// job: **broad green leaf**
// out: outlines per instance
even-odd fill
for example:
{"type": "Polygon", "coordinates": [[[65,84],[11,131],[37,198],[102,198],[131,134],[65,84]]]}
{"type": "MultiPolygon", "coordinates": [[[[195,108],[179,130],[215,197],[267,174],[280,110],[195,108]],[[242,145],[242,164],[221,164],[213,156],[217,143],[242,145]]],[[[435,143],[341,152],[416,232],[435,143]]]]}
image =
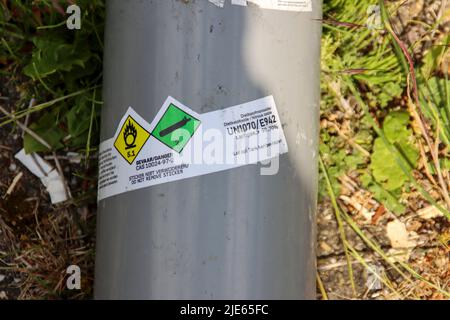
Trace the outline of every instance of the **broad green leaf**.
{"type": "Polygon", "coordinates": [[[42,79],[58,71],[64,72],[68,72],[72,70],[74,66],[79,66],[84,67],[85,63],[90,59],[91,53],[88,46],[84,45],[82,40],[76,38],[73,42],[69,42],[64,38],[58,34],[52,35],[45,34],[45,35],[36,36],[33,41],[35,46],[30,63],[24,68],[24,73],[28,76],[34,79],[40,78],[42,79]]]}
{"type": "MultiPolygon", "coordinates": [[[[380,136],[375,140],[370,167],[375,180],[388,191],[394,191],[403,187],[408,178],[401,168],[394,159],[392,154],[380,136]]],[[[389,114],[386,118],[383,125],[383,130],[388,140],[398,148],[400,152],[404,154],[413,168],[416,167],[419,156],[419,153],[414,143],[412,130],[408,128],[410,121],[408,112],[397,111],[389,114]]]]}

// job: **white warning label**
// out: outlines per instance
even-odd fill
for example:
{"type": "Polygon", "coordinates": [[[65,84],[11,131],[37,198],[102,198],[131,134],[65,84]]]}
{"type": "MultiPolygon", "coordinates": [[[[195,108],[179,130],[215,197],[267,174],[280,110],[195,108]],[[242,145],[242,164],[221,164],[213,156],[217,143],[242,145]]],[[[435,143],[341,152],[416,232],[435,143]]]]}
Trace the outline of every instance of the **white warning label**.
{"type": "MultiPolygon", "coordinates": [[[[231,0],[231,4],[236,5],[242,6],[246,6],[250,3],[258,6],[263,9],[280,10],[286,11],[307,12],[312,12],[312,0],[231,0]]],[[[225,0],[208,0],[212,3],[219,7],[224,7],[225,3],[225,0]]]]}
{"type": "Polygon", "coordinates": [[[247,2],[251,2],[256,4],[260,7],[264,9],[291,11],[303,12],[312,11],[312,5],[311,0],[247,0],[247,2]]]}
{"type": "Polygon", "coordinates": [[[167,99],[153,121],[149,123],[130,107],[122,118],[114,136],[100,144],[99,165],[98,200],[129,191],[164,183],[230,169],[269,160],[289,151],[273,96],[265,98],[220,110],[202,114],[198,114],[172,97],[167,99]]]}

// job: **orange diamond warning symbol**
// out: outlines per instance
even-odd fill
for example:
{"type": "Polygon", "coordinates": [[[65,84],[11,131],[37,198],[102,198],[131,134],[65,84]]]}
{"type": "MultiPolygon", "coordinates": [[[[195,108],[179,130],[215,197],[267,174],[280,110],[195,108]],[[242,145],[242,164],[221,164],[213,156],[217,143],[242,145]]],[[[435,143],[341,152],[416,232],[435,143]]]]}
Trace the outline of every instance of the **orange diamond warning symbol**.
{"type": "Polygon", "coordinates": [[[128,116],[121,129],[119,134],[115,140],[114,145],[117,150],[130,165],[132,164],[135,159],[150,136],[150,133],[146,130],[140,125],[130,116],[128,116]]]}

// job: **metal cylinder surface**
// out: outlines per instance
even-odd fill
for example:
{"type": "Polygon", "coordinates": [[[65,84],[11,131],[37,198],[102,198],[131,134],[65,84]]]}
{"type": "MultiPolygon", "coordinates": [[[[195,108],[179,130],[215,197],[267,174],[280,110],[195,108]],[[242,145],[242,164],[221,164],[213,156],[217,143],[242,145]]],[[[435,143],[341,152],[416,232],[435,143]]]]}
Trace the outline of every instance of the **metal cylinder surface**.
{"type": "Polygon", "coordinates": [[[272,95],[275,100],[290,151],[281,156],[279,171],[275,176],[260,175],[260,165],[248,165],[229,170],[158,185],[117,195],[99,202],[97,222],[97,247],[95,285],[95,299],[315,299],[315,218],[317,183],[317,158],[320,90],[319,85],[321,20],[321,3],[313,0],[313,12],[293,12],[264,9],[250,4],[246,7],[233,5],[227,0],[223,9],[206,0],[108,0],[105,39],[104,80],[104,107],[102,113],[102,139],[112,138],[126,109],[131,105],[143,117],[153,119],[168,95],[175,97],[200,114],[272,95]]]}

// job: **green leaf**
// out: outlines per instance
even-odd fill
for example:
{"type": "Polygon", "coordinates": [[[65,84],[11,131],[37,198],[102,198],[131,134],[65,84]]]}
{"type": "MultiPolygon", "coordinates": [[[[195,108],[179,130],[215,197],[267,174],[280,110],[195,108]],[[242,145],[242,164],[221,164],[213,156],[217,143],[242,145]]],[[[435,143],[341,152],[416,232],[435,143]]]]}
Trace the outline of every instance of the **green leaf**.
{"type": "Polygon", "coordinates": [[[69,72],[76,66],[84,67],[86,63],[91,57],[91,53],[88,46],[83,45],[83,39],[77,38],[73,41],[66,40],[64,36],[57,33],[51,34],[44,33],[44,34],[37,36],[33,39],[35,46],[30,63],[24,68],[24,73],[28,76],[34,79],[40,78],[42,79],[56,72],[69,72]]]}
{"type": "Polygon", "coordinates": [[[77,137],[87,131],[89,127],[89,123],[90,115],[89,109],[87,105],[87,97],[85,95],[75,98],[74,104],[67,113],[66,116],[67,124],[68,128],[68,132],[71,137],[77,137]]]}
{"type": "MultiPolygon", "coordinates": [[[[370,167],[375,180],[388,191],[394,191],[403,187],[408,178],[401,168],[393,158],[391,153],[382,139],[380,137],[375,140],[373,152],[371,156],[371,162],[370,167]]],[[[399,149],[406,157],[413,168],[416,167],[419,156],[419,153],[412,139],[413,135],[412,130],[408,128],[410,120],[407,112],[397,111],[389,114],[386,118],[383,125],[383,130],[387,139],[399,149]]]]}

